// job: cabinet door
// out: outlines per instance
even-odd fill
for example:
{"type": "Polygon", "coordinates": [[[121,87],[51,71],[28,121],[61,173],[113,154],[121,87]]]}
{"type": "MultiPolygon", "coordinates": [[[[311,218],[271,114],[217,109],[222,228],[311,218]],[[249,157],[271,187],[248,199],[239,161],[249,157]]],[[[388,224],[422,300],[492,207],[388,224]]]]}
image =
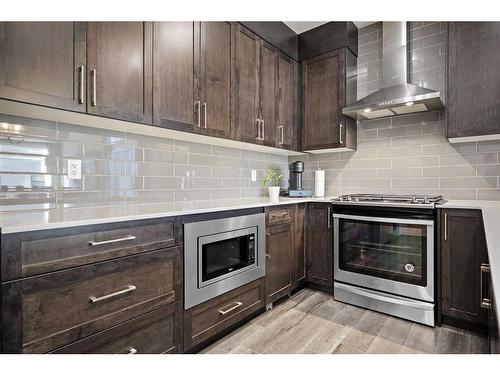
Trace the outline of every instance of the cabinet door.
{"type": "Polygon", "coordinates": [[[303,144],[304,150],[333,148],[343,146],[340,144],[342,127],[340,126],[342,117],[341,112],[344,101],[343,54],[343,50],[337,50],[321,56],[309,59],[302,63],[303,91],[303,114],[304,118],[303,125],[303,144]]]}
{"type": "Polygon", "coordinates": [[[306,206],[305,204],[297,204],[294,209],[293,222],[293,228],[292,232],[294,236],[292,268],[292,288],[294,289],[300,286],[306,280],[306,265],[305,242],[305,228],[306,206]]]}
{"type": "Polygon", "coordinates": [[[307,210],[307,230],[306,235],[307,257],[307,281],[327,287],[333,287],[333,262],[332,233],[331,204],[309,203],[307,210]]]}
{"type": "Polygon", "coordinates": [[[154,22],[153,61],[153,121],[154,125],[180,130],[192,131],[194,122],[194,79],[193,75],[194,69],[194,39],[193,22],[154,22]]]}
{"type": "Polygon", "coordinates": [[[487,321],[487,311],[481,307],[481,264],[488,262],[481,212],[477,210],[447,209],[441,211],[441,222],[443,226],[441,232],[442,266],[442,314],[449,317],[486,325],[487,321]]]}
{"type": "Polygon", "coordinates": [[[86,112],[85,82],[86,52],[86,36],[85,23],[77,22],[1,22],[0,26],[0,97],[40,105],[81,112],[86,112]]]}
{"type": "Polygon", "coordinates": [[[293,116],[294,112],[294,64],[293,60],[284,55],[280,54],[278,60],[278,95],[277,99],[278,103],[278,120],[277,145],[281,148],[291,149],[293,144],[293,140],[294,120],[293,116]]]}
{"type": "Polygon", "coordinates": [[[448,78],[449,98],[447,105],[448,123],[448,137],[458,137],[496,134],[500,134],[500,69],[500,53],[498,47],[500,43],[500,22],[449,22],[449,74],[448,78]]]}
{"type": "Polygon", "coordinates": [[[239,24],[234,24],[234,54],[235,58],[233,94],[234,108],[234,135],[236,140],[255,143],[262,143],[260,127],[258,112],[259,107],[258,98],[258,83],[259,51],[257,37],[252,33],[239,24]]]}
{"type": "Polygon", "coordinates": [[[291,269],[292,243],[293,245],[292,233],[290,224],[283,224],[281,225],[273,226],[267,229],[266,264],[266,303],[272,302],[290,293],[291,281],[291,269]]]}
{"type": "Polygon", "coordinates": [[[227,22],[203,22],[195,24],[195,45],[199,39],[199,51],[195,51],[195,69],[200,90],[195,95],[201,102],[200,122],[197,131],[204,134],[226,138],[230,138],[231,132],[231,24],[227,22]]]}
{"type": "Polygon", "coordinates": [[[277,81],[277,56],[276,49],[262,40],[260,51],[260,72],[259,76],[260,80],[259,111],[260,115],[259,117],[262,122],[262,132],[263,144],[274,147],[276,146],[276,135],[277,131],[276,120],[276,109],[277,89],[276,85],[277,81]]]}
{"type": "Polygon", "coordinates": [[[88,113],[124,120],[146,123],[151,123],[152,118],[152,24],[147,22],[90,22],[87,29],[88,39],[88,113]]]}

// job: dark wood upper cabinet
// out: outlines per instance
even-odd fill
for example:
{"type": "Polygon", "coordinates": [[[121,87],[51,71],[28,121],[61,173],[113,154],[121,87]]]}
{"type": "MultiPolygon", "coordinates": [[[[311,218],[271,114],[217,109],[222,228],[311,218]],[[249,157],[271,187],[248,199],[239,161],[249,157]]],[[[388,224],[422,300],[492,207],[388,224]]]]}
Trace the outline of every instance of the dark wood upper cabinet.
{"type": "Polygon", "coordinates": [[[155,22],[153,29],[153,124],[160,126],[178,130],[193,131],[194,118],[194,22],[155,22]]]}
{"type": "Polygon", "coordinates": [[[230,138],[231,134],[231,36],[231,24],[227,22],[195,22],[195,127],[196,131],[202,134],[226,138],[230,138]]]}
{"type": "Polygon", "coordinates": [[[441,231],[440,239],[441,247],[441,264],[442,282],[441,289],[442,315],[472,323],[476,323],[487,326],[487,310],[481,308],[481,275],[481,264],[488,263],[487,251],[481,213],[481,210],[447,209],[441,209],[440,213],[441,231]]]}
{"type": "Polygon", "coordinates": [[[500,22],[449,22],[449,57],[447,117],[448,121],[447,134],[448,138],[496,134],[500,134],[500,69],[500,52],[498,48],[500,44],[500,22]]]}
{"type": "Polygon", "coordinates": [[[137,122],[152,123],[152,22],[89,22],[87,26],[88,53],[87,57],[88,61],[88,99],[87,109],[88,113],[118,119],[137,122]]]}
{"type": "Polygon", "coordinates": [[[295,125],[294,124],[295,118],[294,114],[295,108],[299,103],[294,101],[295,92],[294,77],[294,71],[297,63],[281,53],[278,54],[277,77],[277,147],[288,149],[293,149],[295,125]]]}
{"type": "Polygon", "coordinates": [[[234,24],[233,32],[234,44],[234,82],[233,86],[234,114],[234,139],[241,141],[255,143],[262,142],[261,129],[259,115],[259,104],[258,99],[259,81],[258,77],[259,71],[259,48],[257,36],[239,24],[234,24]]]}
{"type": "Polygon", "coordinates": [[[342,110],[346,104],[346,48],[342,48],[302,62],[303,127],[303,150],[311,150],[341,148],[356,148],[356,122],[342,115],[342,110]]]}
{"type": "Polygon", "coordinates": [[[331,204],[319,203],[309,203],[307,207],[306,242],[307,272],[307,281],[316,284],[329,288],[333,288],[333,259],[332,236],[331,204]]]}
{"type": "Polygon", "coordinates": [[[260,89],[259,102],[259,117],[262,122],[262,142],[266,145],[276,147],[277,131],[276,119],[277,101],[277,50],[266,42],[260,40],[260,64],[259,85],[260,89]]]}
{"type": "Polygon", "coordinates": [[[85,70],[86,66],[86,36],[85,23],[79,22],[1,22],[0,27],[0,97],[6,99],[81,112],[86,112],[85,70]]]}

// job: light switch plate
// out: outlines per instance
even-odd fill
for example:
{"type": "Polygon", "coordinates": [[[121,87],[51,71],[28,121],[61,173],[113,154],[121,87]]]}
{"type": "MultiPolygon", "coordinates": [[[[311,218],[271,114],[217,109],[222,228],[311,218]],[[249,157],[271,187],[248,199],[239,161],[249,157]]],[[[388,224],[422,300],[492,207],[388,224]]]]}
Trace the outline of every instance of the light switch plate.
{"type": "Polygon", "coordinates": [[[256,170],[251,170],[251,181],[254,182],[257,180],[256,170]]]}
{"type": "Polygon", "coordinates": [[[67,172],[68,179],[76,179],[78,180],[82,178],[81,175],[81,160],[75,159],[68,159],[67,172]]]}

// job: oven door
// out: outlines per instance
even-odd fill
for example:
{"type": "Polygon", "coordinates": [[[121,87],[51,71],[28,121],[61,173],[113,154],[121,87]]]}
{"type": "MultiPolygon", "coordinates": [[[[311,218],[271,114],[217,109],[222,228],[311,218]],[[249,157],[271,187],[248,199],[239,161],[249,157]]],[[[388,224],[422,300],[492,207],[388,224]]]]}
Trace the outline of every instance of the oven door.
{"type": "Polygon", "coordinates": [[[434,220],[419,220],[396,218],[373,217],[342,214],[334,214],[334,279],[337,281],[425,301],[434,301],[434,220]]]}

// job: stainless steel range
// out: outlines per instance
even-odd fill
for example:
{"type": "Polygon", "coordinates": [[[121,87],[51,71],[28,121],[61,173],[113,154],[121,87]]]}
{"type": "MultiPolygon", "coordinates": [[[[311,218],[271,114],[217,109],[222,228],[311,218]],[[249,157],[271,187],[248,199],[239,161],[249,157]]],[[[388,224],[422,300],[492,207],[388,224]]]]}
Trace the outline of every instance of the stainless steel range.
{"type": "Polygon", "coordinates": [[[333,201],[334,239],[334,299],[433,326],[435,317],[434,306],[434,260],[435,254],[434,249],[436,204],[444,201],[441,196],[405,195],[352,194],[344,195],[333,201]]]}

